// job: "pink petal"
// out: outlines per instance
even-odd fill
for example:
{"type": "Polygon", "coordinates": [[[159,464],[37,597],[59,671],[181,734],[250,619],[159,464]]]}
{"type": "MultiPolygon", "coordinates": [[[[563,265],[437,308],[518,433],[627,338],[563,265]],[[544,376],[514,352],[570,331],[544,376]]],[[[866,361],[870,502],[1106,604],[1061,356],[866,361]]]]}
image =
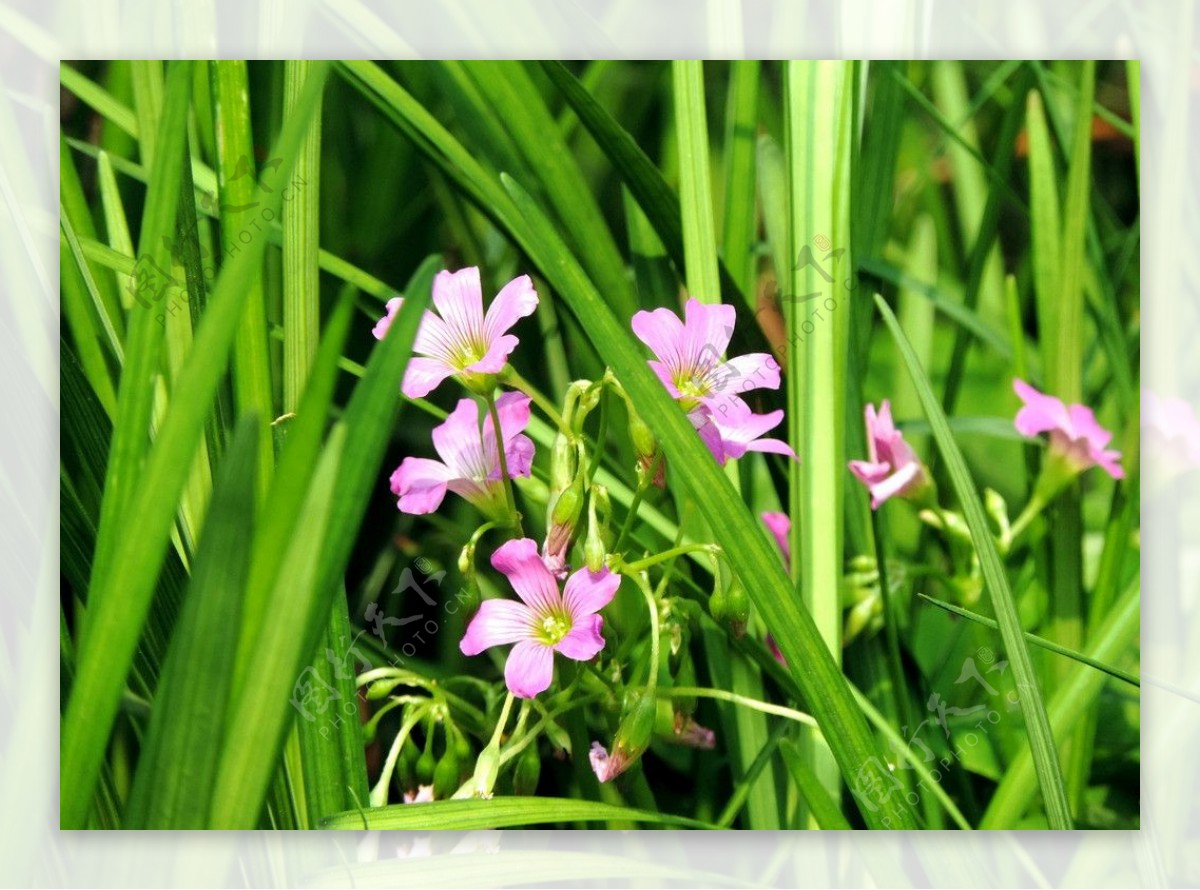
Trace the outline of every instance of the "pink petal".
{"type": "MultiPolygon", "coordinates": [[[[508,442],[505,451],[507,468],[511,477],[529,477],[531,473],[532,462],[535,452],[535,446],[531,439],[524,435],[519,435],[508,442]]],[[[499,467],[496,467],[496,479],[500,478],[499,467]]]]}
{"type": "Polygon", "coordinates": [[[1061,400],[1041,393],[1022,380],[1015,379],[1013,385],[1015,391],[1025,404],[1018,412],[1014,420],[1014,427],[1023,435],[1032,436],[1055,429],[1067,431],[1069,424],[1069,417],[1066,407],[1061,400]]]}
{"type": "Polygon", "coordinates": [[[1117,479],[1123,479],[1125,475],[1123,468],[1119,462],[1121,457],[1120,452],[1110,450],[1098,451],[1093,452],[1092,456],[1097,465],[1109,473],[1112,478],[1117,479]]]}
{"type": "Polygon", "coordinates": [[[891,497],[903,493],[906,488],[918,478],[922,470],[920,464],[913,463],[907,465],[880,482],[870,486],[869,490],[872,496],[871,503],[872,509],[876,509],[891,497]]]}
{"type": "Polygon", "coordinates": [[[1111,441],[1112,433],[1100,425],[1091,409],[1083,405],[1075,404],[1068,407],[1068,414],[1070,422],[1072,437],[1077,439],[1081,438],[1086,439],[1089,445],[1101,450],[1111,441]]]}
{"type": "Polygon", "coordinates": [[[509,540],[495,551],[491,559],[494,568],[506,576],[519,597],[539,616],[544,616],[562,607],[562,601],[556,581],[539,556],[536,542],[527,538],[509,540]]]}
{"type": "Polygon", "coordinates": [[[390,486],[393,493],[399,497],[398,508],[403,512],[416,515],[432,513],[441,505],[447,490],[447,483],[455,476],[451,469],[437,461],[415,457],[406,457],[390,478],[390,486]]]}
{"type": "Polygon", "coordinates": [[[746,446],[746,452],[773,453],[799,461],[799,457],[788,443],[781,440],[768,438],[761,438],[750,442],[746,446]]]}
{"type": "Polygon", "coordinates": [[[677,315],[667,308],[659,308],[652,311],[640,311],[633,316],[631,326],[636,336],[652,350],[658,359],[671,371],[676,371],[683,367],[684,327],[677,315]]]}
{"type": "Polygon", "coordinates": [[[531,397],[521,392],[509,391],[501,394],[496,400],[496,407],[501,426],[503,440],[507,441],[524,431],[529,422],[531,414],[531,397]]]}
{"type": "Polygon", "coordinates": [[[438,359],[417,356],[410,359],[402,383],[401,390],[406,397],[413,399],[425,397],[445,379],[455,373],[455,369],[438,359]]]}
{"type": "Polygon", "coordinates": [[[889,464],[858,460],[853,460],[848,462],[849,469],[864,485],[871,486],[879,483],[890,474],[891,468],[889,464]]]}
{"type": "Polygon", "coordinates": [[[386,304],[386,313],[375,325],[372,332],[375,338],[379,340],[383,339],[390,327],[403,303],[403,299],[399,297],[395,297],[388,300],[386,304]]]}
{"type": "Polygon", "coordinates": [[[515,335],[507,334],[487,342],[488,350],[482,358],[465,368],[467,371],[486,374],[495,374],[503,370],[509,356],[519,343],[519,339],[515,335]]]}
{"type": "Polygon", "coordinates": [[[563,597],[564,604],[573,622],[579,623],[587,616],[598,612],[612,601],[620,584],[620,576],[609,571],[608,567],[602,567],[599,572],[592,572],[585,568],[578,569],[569,577],[564,586],[563,597]]]}
{"type": "Polygon", "coordinates": [[[434,428],[432,437],[435,449],[444,462],[454,471],[457,477],[469,479],[487,476],[488,463],[485,459],[479,424],[479,405],[472,399],[463,397],[442,424],[434,428]]]}
{"type": "Polygon", "coordinates": [[[513,647],[507,660],[505,670],[506,687],[518,698],[532,698],[548,688],[553,679],[553,649],[539,642],[532,640],[522,640],[513,647]]]}
{"type": "Polygon", "coordinates": [[[736,313],[732,306],[719,303],[705,304],[693,297],[685,305],[685,329],[684,352],[688,368],[710,368],[718,364],[728,345],[734,328],[736,313]]]}
{"type": "MultiPolygon", "coordinates": [[[[759,450],[753,447],[754,443],[761,446],[768,440],[756,443],[765,433],[774,428],[782,421],[784,414],[781,409],[761,415],[754,414],[743,401],[737,399],[732,402],[725,400],[722,407],[732,407],[720,416],[714,415],[714,419],[720,432],[727,458],[739,458],[748,450],[759,450]]],[[[785,453],[795,456],[788,447],[785,453]]],[[[778,450],[767,444],[766,449],[778,450]]]]}
{"type": "Polygon", "coordinates": [[[713,374],[717,377],[718,391],[739,393],[759,388],[777,389],[781,381],[779,364],[770,354],[760,353],[753,353],[729,359],[713,374]]]}
{"type": "Polygon", "coordinates": [[[702,406],[698,409],[688,413],[688,417],[703,443],[708,449],[718,463],[723,466],[727,459],[724,443],[720,431],[712,420],[707,410],[702,406]]]}
{"type": "Polygon", "coordinates": [[[610,764],[614,762],[610,758],[608,753],[598,741],[593,741],[589,754],[589,762],[599,782],[605,782],[612,778],[610,764]]]}
{"type": "Polygon", "coordinates": [[[790,518],[783,512],[763,512],[760,517],[775,539],[784,556],[785,562],[790,562],[790,529],[791,525],[790,518]]]}
{"type": "Polygon", "coordinates": [[[605,642],[601,634],[603,619],[598,615],[592,614],[574,622],[571,631],[553,648],[563,655],[576,661],[589,661],[603,649],[605,642]]]}
{"type": "Polygon", "coordinates": [[[484,320],[479,268],[469,267],[455,272],[441,271],[434,278],[432,296],[433,302],[446,325],[453,342],[467,344],[483,340],[484,320]]]}
{"type": "Polygon", "coordinates": [[[485,340],[490,343],[508,331],[519,320],[532,314],[538,305],[538,296],[528,275],[522,275],[506,284],[497,295],[487,310],[484,322],[484,330],[485,340]]]}
{"type": "Polygon", "coordinates": [[[476,655],[493,646],[503,645],[533,638],[535,615],[526,605],[510,600],[492,599],[483,601],[468,626],[460,644],[460,649],[464,655],[471,656],[476,655]]]}

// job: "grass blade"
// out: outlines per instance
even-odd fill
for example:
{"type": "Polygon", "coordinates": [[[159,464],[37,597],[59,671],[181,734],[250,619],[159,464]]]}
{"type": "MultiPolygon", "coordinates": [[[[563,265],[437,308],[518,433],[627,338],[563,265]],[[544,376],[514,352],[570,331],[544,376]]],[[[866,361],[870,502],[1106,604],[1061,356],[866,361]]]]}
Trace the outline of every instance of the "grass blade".
{"type": "Polygon", "coordinates": [[[254,524],[255,490],[255,454],[262,421],[250,414],[243,419],[221,466],[182,612],[164,665],[123,826],[127,828],[193,829],[206,827],[214,778],[224,736],[227,704],[233,673],[232,650],[212,643],[225,635],[228,627],[238,625],[254,524]]]}
{"type": "Polygon", "coordinates": [[[1044,702],[1022,633],[1015,603],[1006,572],[989,529],[983,508],[961,452],[948,425],[946,417],[910,343],[884,300],[877,295],[875,301],[881,315],[896,340],[917,390],[969,528],[1016,682],[1029,740],[1029,750],[1044,797],[1048,821],[1052,829],[1069,829],[1072,823],[1060,766],[1044,702]]]}

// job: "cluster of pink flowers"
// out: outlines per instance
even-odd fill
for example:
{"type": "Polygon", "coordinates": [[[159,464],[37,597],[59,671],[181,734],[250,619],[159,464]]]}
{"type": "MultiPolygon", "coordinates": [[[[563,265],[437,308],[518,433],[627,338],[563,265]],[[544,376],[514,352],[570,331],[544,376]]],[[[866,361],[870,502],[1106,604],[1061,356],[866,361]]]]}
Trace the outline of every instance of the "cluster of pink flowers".
{"type": "MultiPolygon", "coordinates": [[[[724,360],[736,316],[732,306],[705,304],[690,298],[684,308],[684,319],[666,308],[634,315],[632,330],[654,353],[651,367],[683,409],[714,458],[721,464],[755,450],[796,457],[786,442],[764,436],[782,421],[782,410],[756,415],[739,394],[758,388],[779,388],[780,367],[770,355],[757,353],[724,360]]],[[[569,576],[560,595],[557,580],[570,574],[558,551],[539,554],[534,541],[522,538],[505,543],[493,554],[492,565],[507,577],[520,600],[486,600],[472,619],[460,647],[465,654],[474,655],[496,645],[515,644],[507,660],[506,683],[514,696],[533,697],[551,685],[554,651],[574,660],[590,660],[604,647],[599,612],[614,595],[620,579],[603,567],[598,573],[580,569],[569,576]]],[[[438,460],[409,455],[392,474],[389,484],[401,511],[412,514],[436,512],[448,491],[459,494],[491,519],[504,520],[507,508],[500,455],[511,478],[530,476],[535,446],[524,433],[531,417],[531,398],[520,392],[503,392],[495,400],[499,431],[474,398],[463,398],[431,436],[438,460]]],[[[535,310],[539,299],[528,276],[521,276],[502,288],[485,313],[478,268],[438,273],[433,282],[433,310],[424,313],[400,390],[409,398],[423,398],[451,376],[476,396],[490,397],[518,340],[511,327],[535,310]]],[[[378,340],[386,335],[403,302],[394,297],[372,332],[378,340]]]]}

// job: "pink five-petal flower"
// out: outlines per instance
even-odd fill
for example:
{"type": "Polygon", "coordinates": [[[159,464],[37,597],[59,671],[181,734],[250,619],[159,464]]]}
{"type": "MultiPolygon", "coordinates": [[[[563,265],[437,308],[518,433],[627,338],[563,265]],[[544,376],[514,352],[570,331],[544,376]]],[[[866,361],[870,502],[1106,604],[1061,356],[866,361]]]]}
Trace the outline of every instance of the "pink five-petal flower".
{"type": "Polygon", "coordinates": [[[506,663],[505,678],[509,691],[519,698],[532,698],[548,688],[552,680],[554,651],[579,662],[596,657],[605,644],[601,635],[602,619],[598,612],[613,599],[621,579],[604,567],[594,574],[583,567],[569,576],[561,594],[556,580],[539,556],[536,542],[526,538],[506,542],[492,556],[492,565],[508,578],[521,601],[493,599],[484,601],[469,624],[459,647],[466,656],[475,655],[493,646],[515,643],[506,663]]]}
{"type": "Polygon", "coordinates": [[[1015,378],[1013,385],[1015,391],[1024,403],[1014,419],[1014,427],[1023,435],[1032,437],[1048,431],[1051,449],[1060,456],[1077,472],[1099,465],[1115,479],[1123,478],[1124,472],[1120,464],[1120,452],[1105,449],[1113,434],[1100,426],[1090,408],[1080,404],[1065,405],[1060,399],[1042,393],[1024,381],[1015,378]]]}
{"type": "Polygon", "coordinates": [[[928,484],[928,475],[923,465],[893,423],[889,400],[883,400],[878,413],[871,403],[864,408],[868,439],[869,461],[855,460],[849,462],[849,469],[870,491],[872,509],[876,509],[890,497],[906,495],[928,484]]]}
{"type": "MultiPolygon", "coordinates": [[[[449,376],[458,375],[466,380],[472,375],[496,374],[502,370],[510,354],[519,342],[517,337],[506,332],[519,320],[531,314],[539,303],[529,275],[522,275],[504,286],[484,314],[479,268],[469,267],[456,272],[442,271],[434,277],[432,299],[437,312],[425,312],[413,346],[415,357],[410,360],[401,388],[408,398],[423,398],[449,376]]],[[[376,339],[383,339],[404,301],[398,296],[387,302],[387,313],[373,328],[376,339]]]]}
{"type": "Polygon", "coordinates": [[[668,391],[681,405],[704,442],[719,463],[742,456],[748,450],[768,451],[795,456],[786,443],[760,437],[778,424],[783,416],[780,410],[766,415],[755,415],[737,394],[759,388],[777,389],[780,384],[780,366],[770,354],[754,353],[725,360],[721,357],[728,345],[734,327],[735,309],[725,304],[705,304],[691,297],[685,305],[683,320],[667,308],[637,312],[631,322],[634,333],[654,352],[656,358],[648,362],[668,391]]]}
{"type": "MultiPolygon", "coordinates": [[[[490,516],[504,516],[505,506],[496,436],[490,415],[484,419],[482,432],[479,425],[479,404],[471,399],[462,399],[444,422],[432,431],[433,444],[442,461],[407,456],[390,478],[391,491],[399,498],[398,506],[401,511],[412,514],[426,514],[437,510],[448,490],[459,494],[490,516]]],[[[529,476],[534,451],[533,442],[522,433],[530,418],[530,397],[521,393],[505,392],[496,399],[508,472],[513,476],[529,476]]]]}

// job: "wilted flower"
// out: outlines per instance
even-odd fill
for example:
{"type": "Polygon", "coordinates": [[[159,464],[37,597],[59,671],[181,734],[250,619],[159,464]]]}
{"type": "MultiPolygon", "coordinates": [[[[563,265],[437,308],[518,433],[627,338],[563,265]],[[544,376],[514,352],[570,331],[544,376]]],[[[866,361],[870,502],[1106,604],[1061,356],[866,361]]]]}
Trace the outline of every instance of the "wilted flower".
{"type": "Polygon", "coordinates": [[[895,496],[905,497],[918,493],[931,483],[924,466],[893,424],[889,401],[884,399],[877,414],[873,405],[869,404],[865,406],[869,461],[855,460],[849,462],[850,471],[869,489],[872,509],[876,509],[889,498],[895,496]]]}
{"type": "Polygon", "coordinates": [[[599,781],[607,782],[621,774],[637,761],[649,746],[653,732],[657,710],[655,696],[647,693],[628,693],[626,699],[622,717],[613,741],[611,755],[598,741],[594,741],[589,752],[589,762],[599,781]]]}
{"type": "MultiPolygon", "coordinates": [[[[484,417],[482,432],[479,425],[479,406],[473,399],[462,399],[444,422],[433,430],[432,436],[435,449],[443,461],[408,456],[390,478],[391,490],[399,499],[398,506],[401,511],[413,514],[425,514],[437,510],[448,490],[459,494],[491,517],[504,517],[506,509],[497,443],[491,416],[484,417]]],[[[508,472],[512,476],[528,476],[534,452],[533,442],[522,433],[530,418],[530,398],[522,393],[508,392],[497,397],[496,406],[500,422],[508,472]]]]}
{"type": "MultiPolygon", "coordinates": [[[[484,315],[479,268],[471,267],[456,272],[440,271],[434,279],[432,297],[437,314],[427,311],[419,327],[413,347],[415,355],[409,362],[401,388],[408,398],[423,398],[449,376],[456,375],[471,389],[482,390],[489,388],[485,375],[499,374],[519,340],[507,332],[518,320],[529,315],[536,309],[538,298],[529,276],[521,276],[508,283],[498,294],[484,315]]],[[[373,332],[377,339],[384,338],[404,300],[397,297],[387,301],[387,313],[375,326],[373,332]]]]}
{"type": "Polygon", "coordinates": [[[405,791],[403,794],[403,802],[406,804],[431,802],[434,800],[433,785],[419,785],[416,791],[405,791]]]}
{"type": "Polygon", "coordinates": [[[556,651],[573,660],[586,661],[596,656],[605,644],[601,635],[602,619],[598,612],[613,599],[621,579],[606,568],[594,573],[582,568],[569,576],[560,595],[557,581],[540,558],[535,541],[525,538],[506,542],[492,556],[492,565],[507,577],[522,602],[498,599],[484,601],[468,626],[459,648],[467,656],[475,655],[493,646],[515,643],[506,663],[505,676],[507,687],[517,697],[532,698],[550,686],[553,673],[553,655],[556,651]]]}
{"type": "Polygon", "coordinates": [[[633,332],[657,355],[649,363],[671,395],[679,402],[715,459],[722,464],[749,451],[773,452],[795,457],[793,450],[783,441],[760,438],[783,420],[782,410],[756,416],[738,394],[757,388],[777,389],[780,383],[780,367],[773,357],[763,352],[744,355],[726,361],[721,358],[731,339],[736,313],[731,305],[705,304],[691,297],[685,305],[685,321],[666,308],[638,312],[632,319],[633,332]]]}
{"type": "Polygon", "coordinates": [[[1014,419],[1015,428],[1023,435],[1032,436],[1048,431],[1051,451],[1065,462],[1070,471],[1079,473],[1093,466],[1100,466],[1115,479],[1123,478],[1124,472],[1119,462],[1121,456],[1119,452],[1105,449],[1112,437],[1112,433],[1100,426],[1090,408],[1080,404],[1065,405],[1060,399],[1042,393],[1024,381],[1016,379],[1013,385],[1015,391],[1024,403],[1014,419]]]}

